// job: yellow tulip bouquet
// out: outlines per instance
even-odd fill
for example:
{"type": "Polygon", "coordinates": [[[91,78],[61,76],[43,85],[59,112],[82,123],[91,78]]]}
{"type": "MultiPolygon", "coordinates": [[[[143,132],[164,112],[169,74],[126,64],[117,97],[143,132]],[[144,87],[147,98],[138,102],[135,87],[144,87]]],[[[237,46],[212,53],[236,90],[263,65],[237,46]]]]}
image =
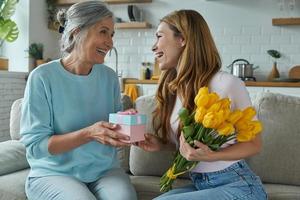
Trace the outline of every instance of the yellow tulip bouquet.
{"type": "MultiPolygon", "coordinates": [[[[178,114],[181,122],[183,126],[182,130],[185,140],[194,148],[194,141],[196,140],[201,142],[208,146],[211,150],[215,151],[219,150],[222,145],[231,140],[235,139],[239,142],[245,142],[254,139],[256,135],[262,131],[262,124],[256,120],[252,120],[256,113],[255,109],[252,107],[248,107],[243,110],[238,110],[231,111],[230,106],[231,103],[229,98],[221,98],[214,92],[210,93],[207,87],[201,87],[194,100],[197,109],[191,113],[185,108],[181,108],[178,114]]],[[[172,166],[167,171],[160,179],[160,190],[163,192],[169,191],[172,187],[172,183],[178,176],[187,172],[194,168],[198,163],[198,161],[188,161],[182,156],[178,150],[175,155],[172,166]]]]}

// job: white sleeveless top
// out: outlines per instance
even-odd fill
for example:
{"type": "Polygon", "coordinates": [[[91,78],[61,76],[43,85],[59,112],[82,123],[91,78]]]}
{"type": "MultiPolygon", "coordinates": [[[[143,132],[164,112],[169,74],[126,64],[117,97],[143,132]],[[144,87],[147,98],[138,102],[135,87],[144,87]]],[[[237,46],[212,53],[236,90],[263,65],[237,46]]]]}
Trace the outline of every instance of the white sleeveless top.
{"type": "MultiPolygon", "coordinates": [[[[209,84],[209,92],[215,92],[221,97],[219,98],[224,98],[228,97],[231,101],[231,110],[239,109],[243,109],[247,107],[252,105],[248,92],[243,81],[236,77],[232,75],[225,72],[220,71],[213,77],[209,84]]],[[[234,161],[220,161],[206,162],[202,161],[191,171],[195,172],[202,173],[219,171],[228,167],[234,163],[239,161],[238,159],[234,161]]],[[[177,97],[170,120],[171,124],[171,132],[172,130],[171,140],[176,144],[177,149],[179,145],[177,137],[177,132],[179,123],[178,114],[179,109],[182,107],[182,103],[178,97],[177,97]]],[[[223,145],[221,148],[224,148],[233,144],[237,142],[235,140],[231,140],[223,145]]]]}

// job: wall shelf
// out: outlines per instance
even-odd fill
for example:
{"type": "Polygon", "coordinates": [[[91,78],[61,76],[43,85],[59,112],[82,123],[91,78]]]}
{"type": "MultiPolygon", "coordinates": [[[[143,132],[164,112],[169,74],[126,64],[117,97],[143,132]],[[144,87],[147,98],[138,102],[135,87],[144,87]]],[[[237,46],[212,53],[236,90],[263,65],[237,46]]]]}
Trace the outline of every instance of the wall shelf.
{"type": "Polygon", "coordinates": [[[276,26],[289,25],[300,25],[300,17],[298,18],[273,18],[272,21],[272,25],[276,26]]]}
{"type": "Polygon", "coordinates": [[[121,23],[116,23],[115,28],[118,29],[148,29],[152,27],[152,25],[150,23],[146,22],[123,22],[121,23]]]}
{"type": "MultiPolygon", "coordinates": [[[[116,23],[115,26],[116,29],[149,29],[153,26],[150,23],[146,22],[124,22],[120,23],[116,23]]],[[[49,22],[48,24],[48,28],[51,30],[58,31],[59,27],[59,22],[55,21],[56,22],[49,22]]]]}
{"type": "MultiPolygon", "coordinates": [[[[108,4],[127,4],[144,3],[150,3],[153,1],[151,0],[104,0],[102,1],[108,4]]],[[[56,3],[58,5],[69,5],[80,2],[82,2],[85,0],[57,0],[56,3]]]]}

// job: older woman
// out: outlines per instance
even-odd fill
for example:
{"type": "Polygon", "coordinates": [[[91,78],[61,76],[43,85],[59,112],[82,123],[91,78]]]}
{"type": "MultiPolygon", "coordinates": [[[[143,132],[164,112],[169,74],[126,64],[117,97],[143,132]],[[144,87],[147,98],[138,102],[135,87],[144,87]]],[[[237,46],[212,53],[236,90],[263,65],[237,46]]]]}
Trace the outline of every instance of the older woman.
{"type": "Polygon", "coordinates": [[[208,86],[210,91],[218,93],[222,98],[227,97],[231,99],[231,109],[243,109],[251,105],[250,98],[243,82],[237,78],[227,73],[220,71],[221,65],[221,60],[208,26],[205,20],[197,11],[191,10],[180,10],[173,12],[162,18],[156,33],[157,40],[153,47],[154,52],[160,68],[164,71],[160,80],[156,97],[158,102],[154,114],[154,119],[158,117],[160,120],[155,127],[156,133],[161,133],[161,137],[150,134],[145,135],[146,141],[138,143],[140,147],[148,151],[156,151],[178,147],[182,156],[191,161],[200,161],[198,165],[192,170],[191,175],[192,184],[185,187],[172,190],[156,198],[158,200],[194,200],[198,199],[215,200],[230,200],[235,199],[262,200],[266,199],[266,194],[260,180],[249,168],[243,159],[259,152],[261,148],[261,139],[259,135],[251,141],[240,143],[236,141],[230,141],[223,146],[220,151],[213,151],[207,146],[199,141],[194,141],[195,148],[189,145],[181,134],[179,127],[178,112],[182,106],[191,110],[195,108],[194,99],[199,89],[204,86],[208,86]]]}
{"type": "Polygon", "coordinates": [[[58,14],[58,18],[64,28],[61,42],[62,58],[40,66],[30,73],[25,92],[22,110],[21,127],[22,142],[26,145],[27,158],[31,168],[26,184],[26,193],[29,199],[57,200],[78,199],[90,200],[97,199],[132,200],[136,199],[136,194],[127,174],[120,168],[115,147],[129,145],[123,140],[128,140],[127,136],[122,135],[115,131],[116,126],[107,122],[108,114],[121,110],[119,83],[115,72],[103,64],[104,58],[113,45],[114,26],[113,15],[101,1],[88,1],[75,4],[69,8],[67,12],[62,11],[58,14]]]}

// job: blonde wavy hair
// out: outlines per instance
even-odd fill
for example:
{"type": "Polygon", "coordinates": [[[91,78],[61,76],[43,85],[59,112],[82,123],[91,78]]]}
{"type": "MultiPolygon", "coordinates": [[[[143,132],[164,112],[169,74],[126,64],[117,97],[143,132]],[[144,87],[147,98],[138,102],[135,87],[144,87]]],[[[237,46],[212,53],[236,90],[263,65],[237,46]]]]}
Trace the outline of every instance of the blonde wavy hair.
{"type": "Polygon", "coordinates": [[[168,136],[171,132],[170,120],[177,94],[182,100],[183,107],[193,110],[195,109],[194,98],[200,87],[207,86],[212,77],[221,69],[221,59],[208,26],[205,20],[197,11],[191,10],[179,10],[171,13],[161,19],[161,22],[165,22],[174,33],[174,37],[182,37],[185,42],[185,46],[181,55],[178,61],[178,65],[176,69],[169,69],[163,72],[160,78],[158,89],[156,93],[156,107],[153,113],[153,126],[156,134],[161,136],[162,141],[166,143],[170,137],[168,136]]]}

